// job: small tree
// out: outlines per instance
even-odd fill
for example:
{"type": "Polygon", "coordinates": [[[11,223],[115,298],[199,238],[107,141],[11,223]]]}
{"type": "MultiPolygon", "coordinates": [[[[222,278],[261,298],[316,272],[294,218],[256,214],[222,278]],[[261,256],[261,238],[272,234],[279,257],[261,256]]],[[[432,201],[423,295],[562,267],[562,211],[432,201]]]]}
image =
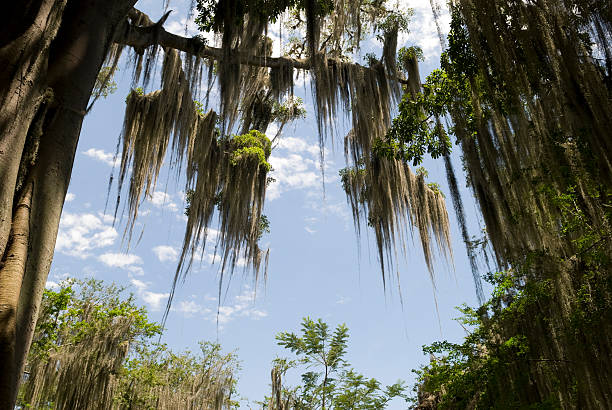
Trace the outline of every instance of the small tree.
{"type": "Polygon", "coordinates": [[[301,335],[287,332],[278,333],[277,338],[278,344],[290,350],[297,355],[297,360],[275,359],[272,372],[272,394],[264,404],[264,408],[279,410],[302,409],[378,409],[385,408],[387,403],[395,397],[405,398],[403,393],[405,389],[403,382],[399,381],[395,384],[382,389],[380,383],[375,378],[369,379],[351,369],[345,358],[348,342],[348,327],[344,324],[338,325],[332,333],[328,325],[320,319],[315,321],[307,317],[303,319],[301,335]],[[305,366],[309,370],[301,375],[302,385],[295,388],[287,388],[282,385],[282,379],[288,370],[299,366],[305,366]]]}

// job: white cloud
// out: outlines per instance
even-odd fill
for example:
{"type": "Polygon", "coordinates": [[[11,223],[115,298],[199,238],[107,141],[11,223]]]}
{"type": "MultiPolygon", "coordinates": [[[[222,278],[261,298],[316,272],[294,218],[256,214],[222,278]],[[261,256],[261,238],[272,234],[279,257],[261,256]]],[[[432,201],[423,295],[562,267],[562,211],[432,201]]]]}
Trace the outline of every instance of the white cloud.
{"type": "Polygon", "coordinates": [[[314,234],[317,228],[329,218],[336,218],[344,224],[344,229],[347,230],[351,228],[352,217],[350,212],[349,207],[345,201],[334,202],[334,196],[329,196],[323,201],[319,193],[309,192],[304,207],[313,211],[316,216],[305,218],[305,225],[304,229],[309,233],[314,234]]]}
{"type": "Polygon", "coordinates": [[[180,301],[173,310],[181,313],[188,317],[198,315],[212,322],[218,321],[219,325],[224,325],[238,318],[246,318],[256,320],[269,316],[267,312],[261,309],[255,307],[255,292],[246,286],[241,293],[235,296],[229,304],[217,306],[217,298],[206,294],[202,301],[204,303],[199,303],[193,300],[180,301]]]}
{"type": "Polygon", "coordinates": [[[192,300],[190,301],[183,301],[179,302],[177,307],[175,310],[183,314],[188,317],[192,317],[192,316],[201,314],[204,315],[209,315],[214,313],[213,309],[205,307],[192,300]]]}
{"type": "Polygon", "coordinates": [[[142,291],[140,295],[145,302],[150,306],[151,310],[155,311],[159,310],[161,306],[161,302],[169,297],[169,293],[157,293],[149,291],[142,291]]]}
{"type": "Polygon", "coordinates": [[[65,198],[65,202],[69,202],[74,200],[75,198],[75,194],[71,193],[67,193],[65,198]]]}
{"type": "Polygon", "coordinates": [[[312,159],[306,158],[298,154],[291,154],[281,157],[273,155],[268,159],[273,168],[273,172],[270,174],[276,181],[271,184],[267,192],[267,197],[271,200],[278,198],[282,192],[293,189],[310,189],[320,185],[320,171],[318,171],[317,163],[312,159]]]}
{"type": "Polygon", "coordinates": [[[196,14],[195,16],[195,12],[188,20],[185,18],[175,19],[171,20],[164,25],[164,28],[169,32],[180,36],[184,36],[186,35],[192,37],[199,34],[204,36],[210,44],[214,39],[214,33],[201,33],[198,28],[195,22],[196,14]]]}
{"type": "Polygon", "coordinates": [[[203,307],[199,304],[194,301],[181,301],[178,305],[177,311],[189,314],[198,313],[203,310],[203,307]]]}
{"type": "Polygon", "coordinates": [[[170,195],[164,192],[160,191],[154,191],[149,200],[150,203],[159,208],[167,209],[174,212],[178,210],[177,204],[173,202],[170,195]]]}
{"type": "Polygon", "coordinates": [[[124,268],[122,269],[128,268],[134,265],[141,265],[143,262],[141,257],[137,255],[133,254],[119,253],[106,253],[99,256],[98,258],[100,261],[108,266],[113,267],[124,268]]]}
{"type": "Polygon", "coordinates": [[[84,259],[90,256],[92,250],[103,248],[112,245],[118,236],[118,234],[114,227],[94,214],[88,213],[79,214],[75,213],[64,212],[60,222],[59,231],[56,243],[56,250],[64,254],[84,259]]]}
{"type": "Polygon", "coordinates": [[[177,249],[171,246],[165,245],[155,246],[152,250],[155,254],[160,262],[172,261],[176,261],[178,258],[178,253],[179,253],[177,249]]]}
{"type": "MultiPolygon", "coordinates": [[[[282,193],[291,190],[303,190],[301,189],[313,190],[322,187],[322,180],[320,162],[320,148],[318,143],[311,143],[304,139],[295,137],[282,137],[274,149],[274,154],[268,159],[273,169],[270,176],[277,180],[268,187],[266,197],[271,200],[277,199],[282,193]],[[282,152],[278,155],[275,155],[278,151],[282,152]]],[[[330,173],[326,171],[326,183],[334,179],[334,171],[330,173]]],[[[325,159],[325,170],[331,169],[332,161],[325,159]]],[[[330,151],[325,149],[324,153],[326,158],[330,157],[330,151]]]]}
{"type": "Polygon", "coordinates": [[[135,274],[140,276],[144,275],[144,270],[139,265],[143,265],[143,261],[140,256],[132,254],[120,253],[106,253],[99,256],[98,260],[108,266],[113,267],[124,269],[135,274]]]}
{"type": "MultiPolygon", "coordinates": [[[[410,32],[401,34],[398,40],[399,47],[406,45],[419,45],[423,50],[426,60],[439,58],[441,50],[440,42],[431,6],[430,0],[403,0],[400,2],[403,9],[410,7],[414,9],[414,16],[409,24],[410,32]]],[[[440,5],[440,14],[439,23],[443,34],[447,35],[450,29],[450,15],[445,1],[435,0],[436,4],[440,5]]]]}
{"type": "Polygon", "coordinates": [[[45,288],[48,289],[57,289],[59,288],[59,284],[57,282],[51,281],[46,281],[45,288]]]}
{"type": "Polygon", "coordinates": [[[152,311],[156,311],[160,310],[162,302],[169,297],[169,293],[159,293],[148,291],[149,283],[134,278],[130,278],[130,282],[136,289],[138,294],[149,307],[152,311]]]}
{"type": "Polygon", "coordinates": [[[131,284],[135,286],[138,291],[142,291],[146,289],[148,286],[145,282],[132,278],[130,279],[131,284]]]}
{"type": "Polygon", "coordinates": [[[276,147],[276,149],[284,149],[290,152],[296,153],[305,152],[309,154],[314,157],[318,157],[320,154],[320,149],[319,145],[315,144],[309,144],[302,139],[295,137],[283,137],[279,142],[276,147]]]}
{"type": "Polygon", "coordinates": [[[112,215],[104,214],[101,211],[100,213],[99,211],[98,216],[104,223],[109,224],[113,224],[114,220],[115,220],[113,216],[112,215]]]}
{"type": "MultiPolygon", "coordinates": [[[[219,324],[225,324],[233,320],[238,317],[243,317],[257,320],[262,318],[268,316],[267,312],[254,308],[255,296],[254,291],[246,288],[243,292],[235,297],[232,304],[225,306],[219,306],[218,319],[219,324]]],[[[215,311],[215,319],[217,319],[215,311]]]]}
{"type": "Polygon", "coordinates": [[[294,76],[294,87],[304,87],[305,84],[310,82],[310,77],[311,79],[310,73],[306,71],[301,71],[295,70],[296,72],[294,76]]]}
{"type": "Polygon", "coordinates": [[[115,166],[118,162],[118,158],[115,158],[115,155],[107,152],[101,149],[91,148],[83,153],[87,156],[94,159],[104,163],[110,166],[115,166]]]}
{"type": "Polygon", "coordinates": [[[321,210],[325,214],[330,215],[334,215],[348,221],[350,216],[348,210],[348,206],[345,202],[331,203],[326,202],[323,204],[319,203],[315,204],[316,209],[321,210]]]}
{"type": "Polygon", "coordinates": [[[221,231],[212,228],[208,228],[207,231],[207,240],[209,241],[213,241],[213,242],[217,240],[219,236],[220,232],[221,231]]]}

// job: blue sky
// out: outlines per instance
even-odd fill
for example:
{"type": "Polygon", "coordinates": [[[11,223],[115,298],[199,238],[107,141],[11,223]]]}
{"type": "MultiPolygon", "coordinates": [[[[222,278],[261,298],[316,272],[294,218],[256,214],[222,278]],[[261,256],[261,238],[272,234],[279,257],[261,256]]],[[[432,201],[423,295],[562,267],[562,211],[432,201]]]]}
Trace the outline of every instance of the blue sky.
{"type": "MultiPolygon", "coordinates": [[[[449,198],[447,204],[452,225],[454,265],[437,264],[435,281],[438,312],[434,300],[434,291],[421,252],[419,240],[409,243],[406,257],[398,263],[401,295],[396,280],[384,291],[372,236],[365,231],[359,244],[354,231],[349,207],[339,184],[338,170],[344,167],[343,150],[339,143],[327,145],[325,193],[323,197],[317,132],[307,80],[304,85],[296,87],[296,94],[305,98],[308,117],[286,127],[281,142],[271,156],[276,182],[269,187],[264,213],[269,217],[272,231],[261,239],[261,247],[270,249],[269,277],[256,288],[251,274],[238,269],[223,293],[217,326],[218,269],[212,262],[211,246],[178,287],[163,340],[176,350],[197,349],[198,340],[218,340],[226,351],[236,350],[242,364],[238,388],[245,408],[249,408],[248,401],[260,400],[269,389],[270,362],[277,356],[287,356],[276,344],[274,337],[280,331],[298,330],[302,317],[322,318],[331,325],[346,323],[350,330],[348,360],[356,370],[389,385],[400,379],[413,383],[412,370],[429,360],[421,353],[421,346],[442,339],[457,341],[464,336],[464,330],[453,320],[459,313],[453,308],[463,303],[476,304],[471,274],[449,198]]],[[[173,171],[164,170],[153,195],[142,204],[132,243],[128,247],[123,238],[124,225],[121,220],[113,225],[112,209],[116,196],[116,185],[112,188],[106,215],[107,187],[130,84],[130,70],[121,65],[116,80],[120,89],[113,95],[99,101],[84,122],[48,285],[52,286],[66,277],[93,277],[126,285],[148,309],[153,320],[160,320],[170,288],[184,231],[184,187],[173,171]]],[[[400,46],[418,44],[424,49],[426,59],[421,68],[423,76],[436,67],[440,50],[428,0],[404,0],[400,5],[415,8],[410,34],[400,38],[400,46]]],[[[186,18],[187,0],[170,2],[173,12],[166,25],[167,29],[180,33],[194,28],[186,18]]],[[[479,232],[474,201],[459,176],[471,233],[479,232]]],[[[429,180],[440,183],[443,191],[447,192],[443,163],[429,160],[424,163],[429,172],[429,180]]],[[[155,20],[163,14],[161,1],[149,0],[137,4],[155,20]]],[[[339,137],[348,123],[339,118],[339,137]]],[[[374,40],[368,40],[370,49],[379,47],[374,40]]],[[[405,408],[395,401],[390,408],[405,408]]],[[[448,18],[444,16],[444,30],[448,28],[448,18]]],[[[455,158],[457,171],[461,170],[460,162],[455,158]]]]}

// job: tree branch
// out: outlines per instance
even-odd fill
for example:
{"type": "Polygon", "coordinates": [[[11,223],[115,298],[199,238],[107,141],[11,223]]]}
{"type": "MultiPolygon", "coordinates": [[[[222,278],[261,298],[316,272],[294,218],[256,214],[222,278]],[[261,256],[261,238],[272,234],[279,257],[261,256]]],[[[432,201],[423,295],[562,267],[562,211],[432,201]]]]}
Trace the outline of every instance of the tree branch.
{"type": "MultiPolygon", "coordinates": [[[[134,8],[128,16],[131,21],[126,21],[119,31],[115,39],[116,43],[133,47],[139,51],[155,44],[185,52],[191,55],[218,60],[223,59],[223,49],[207,46],[200,38],[196,37],[189,38],[173,34],[165,30],[161,24],[161,20],[155,24],[143,13],[134,8]],[[138,22],[144,25],[133,24],[138,22]]],[[[237,63],[261,67],[273,67],[290,66],[297,69],[310,69],[309,59],[295,59],[283,57],[267,57],[254,55],[237,50],[233,50],[232,57],[237,63]]]]}
{"type": "MultiPolygon", "coordinates": [[[[188,54],[218,61],[224,59],[224,51],[220,48],[207,46],[201,38],[197,37],[190,38],[176,35],[165,30],[162,25],[168,14],[155,23],[145,14],[135,8],[128,15],[130,21],[126,20],[123,26],[119,29],[115,39],[116,43],[130,46],[140,52],[149,47],[156,44],[165,48],[169,47],[188,54]]],[[[231,54],[232,60],[237,63],[254,66],[276,68],[289,66],[295,69],[311,70],[310,58],[298,59],[284,57],[268,57],[255,55],[239,50],[233,50],[231,54]]],[[[395,78],[400,84],[408,84],[408,81],[402,78],[395,78]]],[[[326,62],[330,65],[336,64],[337,60],[330,58],[326,62]]]]}

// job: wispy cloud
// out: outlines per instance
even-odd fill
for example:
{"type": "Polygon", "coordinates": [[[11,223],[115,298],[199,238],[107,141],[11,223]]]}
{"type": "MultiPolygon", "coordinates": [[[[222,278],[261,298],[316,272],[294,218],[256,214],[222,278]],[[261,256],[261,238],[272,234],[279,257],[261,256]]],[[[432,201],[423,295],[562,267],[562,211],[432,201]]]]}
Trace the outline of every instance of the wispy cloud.
{"type": "Polygon", "coordinates": [[[295,153],[308,153],[312,157],[318,157],[320,154],[320,148],[318,144],[309,144],[304,140],[300,138],[294,137],[283,137],[279,142],[276,149],[283,149],[295,153]]]}
{"type": "Polygon", "coordinates": [[[328,196],[325,201],[321,201],[320,196],[312,192],[309,196],[304,206],[316,214],[313,217],[305,218],[306,225],[305,228],[307,232],[312,233],[310,230],[314,231],[316,226],[331,217],[341,220],[344,224],[344,229],[349,229],[351,224],[352,218],[348,206],[345,201],[335,202],[332,196],[328,196]]]}
{"type": "MultiPolygon", "coordinates": [[[[411,45],[419,45],[423,50],[426,61],[430,59],[437,59],[441,51],[439,38],[431,6],[430,0],[401,0],[400,2],[402,9],[411,8],[414,10],[414,17],[410,20],[410,33],[402,33],[398,39],[398,46],[411,45]]],[[[440,17],[439,22],[443,34],[447,35],[450,29],[450,15],[445,1],[439,0],[434,1],[440,5],[440,17]]]]}
{"type": "Polygon", "coordinates": [[[105,151],[101,149],[91,148],[84,152],[84,156],[85,155],[96,160],[104,163],[110,166],[115,166],[118,162],[118,157],[116,160],[114,154],[105,151]]]}
{"type": "Polygon", "coordinates": [[[113,244],[118,236],[117,230],[101,218],[91,213],[75,213],[63,212],[61,220],[55,250],[64,254],[84,259],[92,255],[91,251],[109,246],[113,244]]]}
{"type": "Polygon", "coordinates": [[[275,180],[268,189],[267,196],[271,201],[281,196],[281,193],[289,190],[298,189],[313,189],[320,185],[320,172],[315,161],[298,154],[290,154],[286,156],[278,156],[272,155],[269,160],[274,170],[271,175],[275,180]]]}
{"type": "Polygon", "coordinates": [[[187,317],[192,317],[197,315],[201,315],[210,316],[216,312],[211,308],[206,307],[192,300],[189,301],[180,301],[177,306],[175,310],[181,313],[187,317]]]}
{"type": "Polygon", "coordinates": [[[137,295],[142,298],[152,311],[157,311],[161,309],[162,302],[169,297],[169,293],[165,292],[153,292],[148,289],[150,285],[149,283],[136,279],[132,277],[129,282],[135,287],[137,291],[137,295]]]}
{"type": "Polygon", "coordinates": [[[268,314],[265,310],[259,309],[255,306],[255,291],[246,286],[241,293],[232,298],[230,303],[216,306],[217,298],[206,296],[199,302],[195,300],[186,300],[178,302],[176,306],[173,310],[189,317],[196,316],[200,316],[207,320],[215,322],[218,320],[219,325],[225,325],[230,322],[239,318],[245,318],[254,320],[258,320],[268,316],[268,314]]]}
{"type": "Polygon", "coordinates": [[[45,286],[46,289],[50,289],[52,290],[59,289],[59,285],[57,282],[53,281],[51,281],[47,280],[45,286]]]}
{"type": "Polygon", "coordinates": [[[192,37],[198,35],[202,36],[210,44],[214,44],[215,38],[214,32],[201,32],[195,22],[196,14],[194,13],[188,18],[184,15],[176,15],[167,22],[164,27],[168,32],[182,36],[186,35],[192,37]]]}
{"type": "Polygon", "coordinates": [[[104,253],[97,258],[106,265],[111,267],[126,268],[133,265],[139,265],[143,263],[142,258],[139,256],[134,254],[120,253],[104,253]]]}
{"type": "Polygon", "coordinates": [[[138,255],[125,253],[106,253],[99,256],[98,259],[101,262],[110,267],[114,267],[126,270],[133,273],[141,276],[145,274],[141,266],[143,262],[142,258],[138,255]]]}
{"type": "Polygon", "coordinates": [[[159,208],[166,209],[175,212],[178,210],[178,205],[173,201],[171,196],[165,192],[161,191],[154,191],[148,201],[153,205],[159,208]]]}
{"type": "Polygon", "coordinates": [[[161,263],[162,262],[170,261],[172,262],[176,261],[178,258],[179,251],[175,248],[171,246],[165,245],[161,245],[153,248],[152,250],[155,254],[161,263]]]}
{"type": "Polygon", "coordinates": [[[254,305],[255,299],[255,291],[247,288],[243,292],[235,297],[232,304],[219,307],[219,313],[218,320],[219,324],[226,324],[239,317],[243,317],[257,320],[268,316],[267,312],[262,310],[257,309],[254,305]]]}
{"type": "Polygon", "coordinates": [[[162,301],[166,300],[169,296],[169,293],[159,293],[148,291],[143,291],[140,295],[144,301],[148,304],[151,310],[156,311],[160,310],[162,301]]]}

